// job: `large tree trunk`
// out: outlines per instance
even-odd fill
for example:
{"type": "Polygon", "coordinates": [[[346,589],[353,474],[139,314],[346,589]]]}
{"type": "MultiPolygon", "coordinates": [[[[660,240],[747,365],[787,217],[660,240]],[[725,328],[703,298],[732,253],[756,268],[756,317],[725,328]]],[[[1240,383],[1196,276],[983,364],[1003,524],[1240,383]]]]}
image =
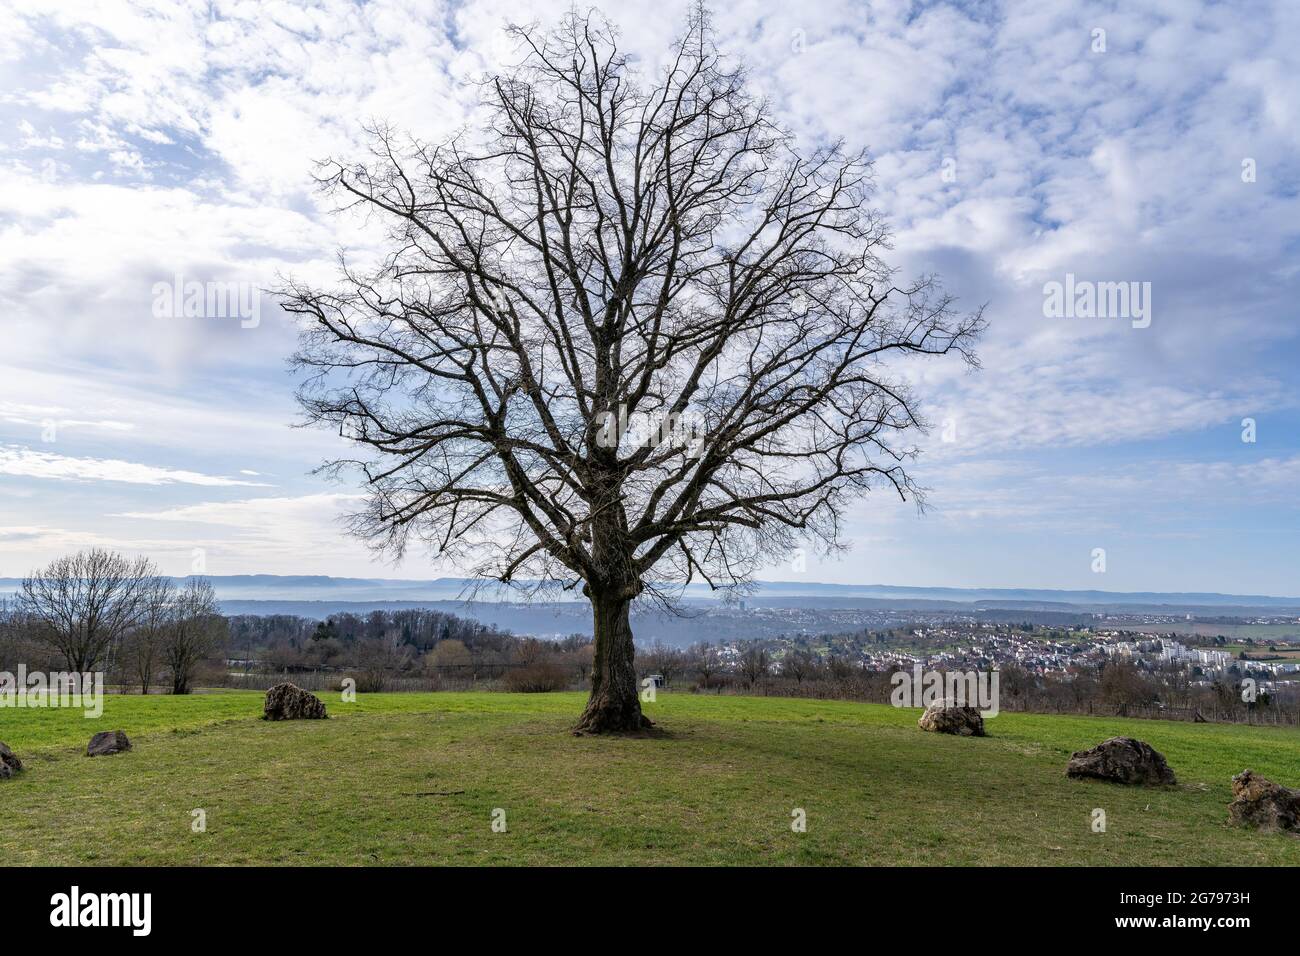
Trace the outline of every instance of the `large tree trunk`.
{"type": "Polygon", "coordinates": [[[595,592],[590,594],[594,616],[594,653],[591,693],[586,707],[575,728],[575,732],[595,734],[636,732],[649,727],[653,724],[642,714],[635,668],[633,638],[630,622],[631,598],[624,596],[595,592]]]}

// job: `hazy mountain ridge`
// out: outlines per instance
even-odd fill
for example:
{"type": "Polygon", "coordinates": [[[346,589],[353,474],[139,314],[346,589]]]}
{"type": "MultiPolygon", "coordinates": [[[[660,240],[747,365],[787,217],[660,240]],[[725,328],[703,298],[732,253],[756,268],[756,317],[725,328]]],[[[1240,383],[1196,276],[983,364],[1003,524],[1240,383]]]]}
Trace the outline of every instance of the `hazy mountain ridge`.
{"type": "MultiPolygon", "coordinates": [[[[1230,594],[1214,592],[1117,592],[1094,590],[1011,588],[972,588],[834,584],[821,582],[759,581],[749,593],[731,598],[755,606],[813,606],[808,601],[886,602],[893,607],[939,610],[943,606],[1023,607],[1028,610],[1061,608],[1135,606],[1154,608],[1245,610],[1263,609],[1300,610],[1300,597],[1230,594]]],[[[206,575],[223,601],[337,601],[360,602],[461,601],[473,593],[476,603],[525,601],[527,582],[513,589],[472,579],[443,577],[434,579],[342,578],[318,575],[206,575]]],[[[687,602],[721,603],[729,599],[703,585],[691,585],[685,593],[687,602]]],[[[17,591],[21,578],[0,578],[0,593],[17,591]]]]}
{"type": "MultiPolygon", "coordinates": [[[[722,641],[794,634],[840,633],[936,623],[961,618],[997,623],[1031,623],[1059,627],[1091,623],[1111,614],[1145,618],[1148,623],[1199,618],[1300,617],[1300,599],[1204,593],[1119,592],[1030,589],[971,589],[828,584],[819,582],[758,582],[746,595],[726,598],[703,587],[690,587],[676,614],[647,605],[633,610],[633,624],[639,645],[660,641],[681,646],[703,640],[722,641]]],[[[394,611],[426,608],[477,620],[517,634],[555,637],[592,631],[590,606],[582,598],[528,600],[525,592],[461,578],[425,580],[334,578],[324,576],[210,575],[225,614],[292,615],[319,620],[342,612],[363,615],[376,610],[394,611]]],[[[0,596],[17,589],[20,580],[0,577],[0,596]]]]}

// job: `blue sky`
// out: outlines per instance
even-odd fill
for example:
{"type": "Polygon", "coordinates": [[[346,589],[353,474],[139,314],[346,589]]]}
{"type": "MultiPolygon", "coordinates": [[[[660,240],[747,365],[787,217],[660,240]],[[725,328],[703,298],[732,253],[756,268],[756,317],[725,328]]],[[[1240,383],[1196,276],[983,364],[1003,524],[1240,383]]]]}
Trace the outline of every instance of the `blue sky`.
{"type": "MultiPolygon", "coordinates": [[[[894,262],[906,275],[936,270],[967,305],[989,304],[981,373],[942,363],[912,370],[934,425],[916,474],[931,491],[927,513],[884,499],[863,501],[851,516],[848,554],[773,565],[764,577],[914,585],[1070,587],[1300,594],[1300,83],[1300,9],[1280,3],[739,3],[715,11],[722,48],[748,61],[753,82],[807,144],[837,136],[874,154],[878,203],[895,228],[894,262]],[[1151,321],[1044,316],[1044,283],[1079,281],[1151,283],[1151,321]],[[1254,418],[1257,441],[1243,442],[1243,418],[1254,418]],[[1106,550],[1106,572],[1093,572],[1095,548],[1106,550]]],[[[312,466],[339,450],[332,435],[293,429],[292,383],[284,366],[295,332],[266,298],[258,323],[155,315],[154,286],[177,277],[269,287],[285,274],[328,282],[337,247],[363,257],[379,248],[367,224],[334,214],[310,185],[313,159],[359,154],[362,121],[381,116],[431,139],[473,119],[473,77],[512,58],[502,24],[525,17],[555,18],[568,4],[276,3],[32,3],[0,8],[0,528],[0,575],[20,574],[60,553],[94,543],[152,555],[171,573],[188,573],[199,554],[207,573],[312,573],[409,577],[458,572],[415,553],[397,567],[376,561],[336,523],[357,490],[312,476],[312,466]]],[[[686,5],[659,0],[612,7],[627,46],[652,63],[664,51],[686,5]]]]}

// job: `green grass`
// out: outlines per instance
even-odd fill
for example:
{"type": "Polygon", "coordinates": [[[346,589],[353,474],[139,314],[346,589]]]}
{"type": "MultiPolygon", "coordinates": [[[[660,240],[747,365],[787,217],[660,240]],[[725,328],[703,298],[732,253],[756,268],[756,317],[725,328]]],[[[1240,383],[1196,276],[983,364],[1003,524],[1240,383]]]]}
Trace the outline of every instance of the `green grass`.
{"type": "Polygon", "coordinates": [[[101,720],[85,720],[78,711],[0,709],[0,735],[27,763],[28,771],[0,785],[0,858],[7,864],[1088,864],[1300,864],[1300,838],[1240,830],[1226,824],[1231,776],[1248,766],[1279,782],[1300,786],[1300,732],[1290,729],[1006,713],[990,721],[986,740],[925,734],[916,727],[917,711],[844,702],[664,694],[647,710],[669,735],[640,739],[577,738],[566,732],[582,705],[582,695],[432,694],[364,695],[350,706],[327,694],[330,721],[275,723],[259,721],[261,694],[225,691],[186,698],[109,696],[101,720]],[[1164,753],[1180,779],[1176,788],[1138,789],[1065,778],[1068,754],[1117,734],[1137,735],[1164,753]],[[124,728],[136,746],[129,754],[91,759],[82,754],[93,731],[124,728]],[[1107,833],[1091,832],[1092,809],[1107,811],[1107,833]],[[791,810],[806,810],[807,833],[791,832],[791,810]],[[207,812],[207,833],[190,831],[195,807],[207,812]],[[492,832],[492,809],[505,809],[507,832],[492,832]]]}

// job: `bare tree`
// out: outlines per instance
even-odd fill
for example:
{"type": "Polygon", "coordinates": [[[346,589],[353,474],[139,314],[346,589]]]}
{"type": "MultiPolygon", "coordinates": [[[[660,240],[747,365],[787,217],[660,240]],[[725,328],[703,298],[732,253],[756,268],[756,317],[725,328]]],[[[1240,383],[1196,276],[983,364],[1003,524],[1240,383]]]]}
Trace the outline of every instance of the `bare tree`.
{"type": "Polygon", "coordinates": [[[713,679],[721,669],[720,655],[718,649],[706,640],[696,645],[691,649],[691,658],[702,687],[706,689],[712,687],[713,679]]]}
{"type": "Polygon", "coordinates": [[[789,652],[782,660],[781,666],[782,673],[794,679],[797,685],[801,685],[804,680],[814,676],[817,668],[817,661],[814,655],[804,648],[798,648],[789,652]]]}
{"type": "Polygon", "coordinates": [[[125,634],[137,624],[147,605],[146,597],[156,585],[157,569],[151,561],[142,557],[132,560],[118,553],[96,548],[57,559],[23,580],[18,596],[20,609],[37,623],[39,636],[62,654],[69,669],[78,673],[88,672],[107,659],[125,634]]]}
{"type": "Polygon", "coordinates": [[[21,609],[16,598],[0,598],[0,671],[14,671],[21,662],[34,669],[52,670],[59,653],[48,643],[36,637],[39,629],[21,609]]]}
{"type": "Polygon", "coordinates": [[[1120,661],[1107,662],[1102,671],[1099,686],[1099,694],[1107,703],[1116,708],[1116,714],[1125,715],[1130,707],[1149,704],[1155,694],[1150,683],[1139,669],[1132,663],[1120,661]]]}
{"type": "Polygon", "coordinates": [[[162,641],[162,658],[171,678],[173,694],[188,694],[200,663],[221,647],[226,634],[226,624],[210,582],[202,579],[191,579],[176,593],[162,641]]]}
{"type": "Polygon", "coordinates": [[[843,681],[852,678],[860,669],[855,663],[843,654],[832,653],[827,660],[827,669],[834,680],[843,681]]]}
{"type": "Polygon", "coordinates": [[[635,598],[672,602],[692,579],[729,589],[802,540],[837,549],[845,506],[880,486],[906,499],[919,494],[905,467],[915,452],[905,433],[924,425],[911,389],[890,359],[955,353],[974,364],[971,347],[984,322],[978,313],[961,317],[931,279],[900,287],[877,255],[888,247],[887,228],[866,202],[872,179],[865,157],[828,144],[805,154],[746,91],[744,73],[717,54],[705,12],[696,10],[663,70],[653,77],[634,71],[605,21],[572,13],[550,34],[514,27],[523,60],[515,71],[483,83],[488,125],[434,146],[375,127],[371,159],[323,164],[322,186],[387,225],[392,254],[365,272],[344,264],[340,291],[289,286],[283,307],[305,319],[296,365],[302,376],[299,398],[308,422],[336,429],[359,448],[357,457],[328,463],[326,471],[357,470],[369,493],[352,529],[395,556],[416,540],[461,563],[476,577],[528,587],[580,587],[593,607],[595,647],[590,700],[576,727],[580,732],[631,731],[647,726],[637,695],[630,607],[635,598]]]}
{"type": "Polygon", "coordinates": [[[134,678],[141,688],[142,695],[148,694],[156,676],[162,669],[164,644],[173,619],[176,590],[174,583],[168,578],[156,575],[143,586],[141,597],[142,607],[135,626],[124,638],[119,660],[124,674],[134,678]]]}
{"type": "Polygon", "coordinates": [[[584,684],[589,678],[592,672],[594,663],[594,644],[588,644],[573,651],[574,655],[575,667],[579,681],[584,684]]]}
{"type": "Polygon", "coordinates": [[[356,654],[358,675],[356,690],[366,693],[383,691],[391,679],[409,666],[412,656],[412,647],[401,642],[399,634],[389,631],[378,637],[366,639],[359,644],[356,654]]]}
{"type": "Polygon", "coordinates": [[[682,651],[666,644],[657,639],[650,645],[647,661],[650,668],[662,677],[665,685],[671,687],[674,680],[679,675],[683,659],[682,651]]]}
{"type": "Polygon", "coordinates": [[[766,650],[756,641],[751,643],[741,655],[739,669],[748,687],[752,687],[769,674],[770,660],[766,650]]]}

